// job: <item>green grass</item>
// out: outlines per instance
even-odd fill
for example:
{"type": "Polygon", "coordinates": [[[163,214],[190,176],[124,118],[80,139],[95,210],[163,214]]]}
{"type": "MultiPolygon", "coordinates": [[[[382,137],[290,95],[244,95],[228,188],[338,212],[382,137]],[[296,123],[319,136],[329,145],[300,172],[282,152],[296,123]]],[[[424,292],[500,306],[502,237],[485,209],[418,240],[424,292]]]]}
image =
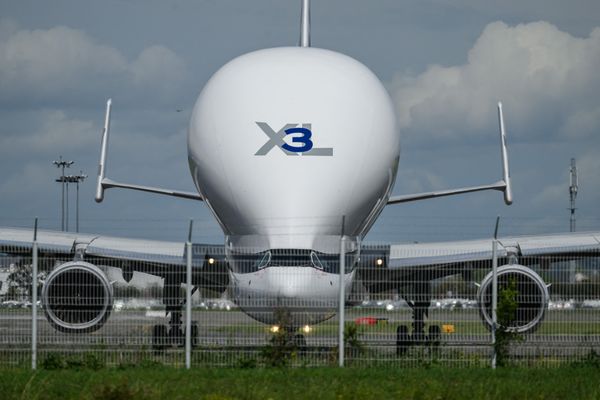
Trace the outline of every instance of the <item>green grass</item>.
{"type": "Polygon", "coordinates": [[[427,369],[359,368],[269,369],[195,369],[189,370],[160,367],[91,370],[83,369],[39,370],[34,372],[22,369],[0,369],[0,391],[2,399],[222,399],[474,399],[600,399],[600,369],[590,366],[570,367],[553,369],[500,369],[495,371],[481,368],[447,369],[438,367],[427,369]]]}

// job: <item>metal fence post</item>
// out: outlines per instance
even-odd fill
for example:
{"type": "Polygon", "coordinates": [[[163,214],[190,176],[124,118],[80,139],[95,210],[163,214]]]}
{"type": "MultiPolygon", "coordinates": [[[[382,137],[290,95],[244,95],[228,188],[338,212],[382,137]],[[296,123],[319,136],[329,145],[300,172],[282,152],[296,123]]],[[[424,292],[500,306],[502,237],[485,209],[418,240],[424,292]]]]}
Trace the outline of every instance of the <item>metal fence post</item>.
{"type": "Polygon", "coordinates": [[[339,355],[338,356],[339,366],[344,367],[344,336],[345,314],[345,278],[344,280],[345,272],[345,238],[344,233],[345,215],[342,220],[342,233],[340,241],[340,258],[339,281],[339,308],[338,313],[339,317],[338,336],[339,355]]]}
{"type": "Polygon", "coordinates": [[[497,273],[498,263],[497,252],[498,242],[497,237],[499,221],[499,217],[497,217],[494,235],[494,239],[492,243],[492,311],[492,328],[491,326],[492,346],[493,350],[491,364],[492,368],[495,369],[497,361],[496,342],[497,318],[497,308],[498,286],[497,273]]]}
{"type": "Polygon", "coordinates": [[[31,366],[34,371],[37,367],[37,297],[38,257],[37,229],[38,219],[36,216],[34,224],[34,234],[32,248],[32,281],[31,288],[32,292],[31,305],[32,309],[31,354],[31,366]]]}
{"type": "Polygon", "coordinates": [[[186,308],[185,331],[185,365],[186,369],[190,369],[191,365],[191,343],[192,339],[191,336],[192,300],[192,246],[191,239],[193,224],[193,220],[190,220],[190,225],[188,239],[186,243],[186,308]]]}

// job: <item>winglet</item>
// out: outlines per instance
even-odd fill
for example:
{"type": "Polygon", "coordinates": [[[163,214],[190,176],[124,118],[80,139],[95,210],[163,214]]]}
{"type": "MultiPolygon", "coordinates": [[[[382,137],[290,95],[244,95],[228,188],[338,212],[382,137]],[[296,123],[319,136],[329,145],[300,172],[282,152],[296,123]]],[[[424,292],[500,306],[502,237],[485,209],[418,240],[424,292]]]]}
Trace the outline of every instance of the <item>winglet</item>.
{"type": "Polygon", "coordinates": [[[300,47],[311,47],[310,34],[310,0],[302,0],[301,9],[301,15],[300,38],[300,44],[299,42],[300,47]]]}
{"type": "Polygon", "coordinates": [[[490,190],[500,191],[503,192],[505,204],[510,205],[513,201],[508,160],[506,138],[502,109],[502,105],[499,101],[498,106],[498,113],[500,132],[502,167],[502,179],[492,184],[438,191],[413,194],[396,196],[392,196],[387,199],[387,204],[395,204],[440,197],[490,190]]]}
{"type": "Polygon", "coordinates": [[[498,114],[500,134],[501,146],[501,153],[503,173],[503,181],[505,184],[504,191],[503,189],[505,203],[508,205],[512,204],[513,200],[508,159],[507,150],[506,137],[503,114],[502,107],[502,103],[498,101],[498,114]]]}
{"type": "Polygon", "coordinates": [[[203,197],[195,193],[167,189],[140,185],[117,182],[106,177],[106,161],[110,127],[110,120],[112,100],[108,98],[106,110],[105,122],[102,137],[100,159],[99,163],[97,184],[95,197],[95,201],[99,203],[103,201],[104,197],[104,190],[111,188],[119,188],[128,189],[183,198],[195,200],[203,201],[203,197]]]}
{"type": "Polygon", "coordinates": [[[103,201],[104,197],[104,189],[103,182],[105,178],[106,159],[109,136],[110,124],[110,116],[111,112],[112,98],[107,100],[105,120],[102,137],[101,146],[101,151],[99,164],[98,171],[98,175],[95,199],[95,201],[99,203],[103,201]]]}

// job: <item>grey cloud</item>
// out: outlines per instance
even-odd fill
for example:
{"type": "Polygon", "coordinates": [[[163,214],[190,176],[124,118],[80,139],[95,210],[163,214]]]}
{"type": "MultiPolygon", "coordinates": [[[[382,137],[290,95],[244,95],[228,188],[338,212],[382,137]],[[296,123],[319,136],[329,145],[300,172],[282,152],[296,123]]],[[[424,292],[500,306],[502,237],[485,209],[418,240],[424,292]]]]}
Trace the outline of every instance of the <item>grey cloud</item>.
{"type": "MultiPolygon", "coordinates": [[[[478,232],[466,230],[468,236],[490,235],[496,214],[520,220],[548,215],[560,215],[568,229],[566,172],[570,156],[577,156],[581,174],[580,214],[597,215],[599,198],[598,165],[593,163],[598,151],[598,79],[593,76],[598,65],[598,30],[598,0],[546,0],[490,2],[471,0],[442,0],[403,2],[383,0],[374,3],[361,0],[335,0],[313,4],[313,45],[341,51],[361,61],[387,82],[396,73],[391,88],[403,119],[403,150],[395,193],[399,194],[486,183],[500,178],[495,103],[501,97],[505,105],[516,204],[506,208],[498,193],[476,194],[386,208],[378,224],[387,240],[399,241],[399,230],[407,240],[456,239],[475,216],[489,218],[478,232]],[[546,192],[548,197],[533,201],[538,194],[546,192]],[[451,229],[437,229],[446,221],[451,229]],[[527,23],[543,19],[550,23],[527,23]]],[[[34,215],[51,217],[55,228],[59,224],[60,186],[54,181],[60,172],[50,163],[60,155],[76,161],[74,174],[81,169],[91,177],[81,186],[83,225],[88,232],[182,240],[190,217],[205,220],[206,227],[196,223],[198,234],[222,242],[220,230],[204,205],[128,191],[110,190],[101,206],[92,201],[105,99],[113,96],[113,118],[108,173],[115,180],[194,191],[187,165],[185,133],[194,99],[212,73],[231,57],[262,47],[293,45],[298,37],[298,3],[264,0],[255,2],[182,0],[174,4],[160,0],[88,2],[61,0],[51,2],[4,1],[0,23],[0,156],[3,160],[0,181],[0,210],[29,220],[34,215]],[[15,44],[18,37],[25,46],[7,60],[6,46],[15,44]],[[174,221],[181,234],[164,227],[174,221]],[[139,221],[161,220],[150,228],[139,221]]]]}
{"type": "Polygon", "coordinates": [[[527,23],[511,27],[499,21],[487,26],[469,53],[467,64],[448,67],[433,65],[416,77],[397,75],[392,82],[392,93],[396,102],[401,126],[410,135],[443,138],[465,135],[473,137],[496,122],[494,103],[501,98],[507,106],[515,135],[576,135],[573,129],[583,126],[588,133],[600,129],[600,121],[594,118],[600,105],[600,100],[596,94],[600,86],[600,77],[595,70],[600,60],[600,28],[594,29],[588,38],[576,38],[546,22],[527,23]]]}
{"type": "Polygon", "coordinates": [[[594,108],[593,105],[589,107],[581,110],[575,110],[573,113],[566,117],[564,124],[560,128],[563,135],[568,137],[577,138],[588,137],[598,133],[598,124],[600,120],[600,106],[594,108]]]}
{"type": "Polygon", "coordinates": [[[597,210],[598,205],[600,202],[600,185],[598,185],[598,176],[600,172],[600,158],[597,153],[590,151],[578,160],[578,171],[580,186],[581,196],[587,198],[586,202],[597,210]]]}
{"type": "Polygon", "coordinates": [[[408,193],[416,193],[434,190],[446,187],[448,185],[442,177],[428,170],[411,168],[400,168],[397,177],[397,181],[403,192],[408,193]]]}
{"type": "Polygon", "coordinates": [[[145,49],[141,52],[138,58],[132,63],[131,68],[135,84],[142,86],[157,86],[167,90],[174,87],[174,81],[178,83],[185,79],[186,69],[184,62],[175,53],[163,46],[156,46],[156,45],[145,49]]]}
{"type": "Polygon", "coordinates": [[[33,131],[25,133],[3,133],[0,137],[0,154],[6,156],[12,153],[17,152],[21,153],[25,151],[36,153],[56,153],[60,151],[77,151],[95,143],[95,134],[99,128],[91,121],[75,119],[69,118],[63,111],[57,110],[51,111],[41,111],[37,113],[38,123],[32,127],[33,131]]]}
{"type": "Polygon", "coordinates": [[[0,182],[0,197],[13,199],[18,201],[28,197],[31,198],[35,198],[35,196],[39,196],[40,189],[47,189],[51,187],[49,178],[47,180],[48,171],[48,167],[37,163],[31,163],[26,165],[17,173],[0,182]]]}
{"type": "MultiPolygon", "coordinates": [[[[597,205],[600,200],[600,185],[598,185],[598,174],[600,171],[600,159],[594,149],[590,149],[577,158],[577,166],[579,181],[579,191],[577,201],[585,213],[590,214],[597,209],[597,205]]],[[[536,206],[542,206],[546,207],[555,204],[563,204],[567,207],[569,177],[569,168],[565,165],[557,183],[550,184],[544,187],[541,191],[532,198],[531,202],[536,206]]]]}
{"type": "Polygon", "coordinates": [[[16,30],[11,22],[3,21],[3,33],[0,37],[0,102],[7,104],[44,102],[56,105],[62,101],[73,102],[81,102],[90,99],[96,100],[99,96],[117,94],[123,99],[141,98],[147,102],[153,98],[161,103],[166,99],[171,99],[186,77],[186,65],[182,59],[166,47],[155,45],[142,50],[137,59],[129,60],[115,48],[98,43],[82,31],[63,26],[46,29],[28,30],[24,29],[16,30]]]}

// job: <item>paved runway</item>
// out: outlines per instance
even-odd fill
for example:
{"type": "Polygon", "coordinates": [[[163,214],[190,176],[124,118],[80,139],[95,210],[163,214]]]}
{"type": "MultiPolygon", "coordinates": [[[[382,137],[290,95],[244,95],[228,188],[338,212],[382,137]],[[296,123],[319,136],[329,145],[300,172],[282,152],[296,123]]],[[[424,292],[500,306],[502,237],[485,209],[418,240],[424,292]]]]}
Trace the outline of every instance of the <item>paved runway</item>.
{"type": "MultiPolygon", "coordinates": [[[[150,346],[152,342],[152,332],[154,324],[166,324],[168,320],[162,310],[133,310],[113,311],[107,323],[96,332],[79,335],[62,333],[54,330],[45,318],[43,311],[38,310],[38,341],[41,346],[94,346],[100,344],[104,346],[150,346]]],[[[199,346],[264,346],[272,336],[267,326],[255,321],[239,310],[225,311],[216,310],[206,311],[194,310],[192,319],[199,324],[199,346]]],[[[525,344],[543,344],[552,347],[600,345],[600,310],[580,309],[576,310],[550,310],[536,333],[525,336],[525,344]]],[[[430,313],[428,323],[439,325],[448,332],[441,335],[441,343],[450,346],[484,345],[490,343],[490,334],[481,322],[478,311],[474,309],[456,310],[434,310],[430,313]]],[[[362,317],[372,317],[380,321],[374,325],[359,325],[358,338],[368,345],[394,346],[396,338],[395,330],[398,323],[410,326],[411,312],[405,309],[391,312],[379,309],[348,309],[346,315],[347,323],[362,317]]],[[[0,309],[0,347],[30,343],[31,333],[31,309],[0,309]]],[[[311,332],[305,334],[308,346],[335,346],[337,342],[337,321],[335,318],[310,328],[311,332]]]]}

